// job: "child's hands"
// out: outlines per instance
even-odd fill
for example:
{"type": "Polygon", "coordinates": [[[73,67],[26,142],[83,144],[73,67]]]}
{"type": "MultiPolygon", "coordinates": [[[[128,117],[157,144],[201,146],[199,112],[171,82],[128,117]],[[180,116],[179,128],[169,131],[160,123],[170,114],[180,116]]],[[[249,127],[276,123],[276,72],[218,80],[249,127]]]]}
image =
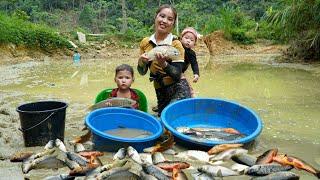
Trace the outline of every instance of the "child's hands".
{"type": "Polygon", "coordinates": [[[199,75],[198,74],[194,74],[193,82],[196,83],[198,81],[199,77],[199,75]]]}

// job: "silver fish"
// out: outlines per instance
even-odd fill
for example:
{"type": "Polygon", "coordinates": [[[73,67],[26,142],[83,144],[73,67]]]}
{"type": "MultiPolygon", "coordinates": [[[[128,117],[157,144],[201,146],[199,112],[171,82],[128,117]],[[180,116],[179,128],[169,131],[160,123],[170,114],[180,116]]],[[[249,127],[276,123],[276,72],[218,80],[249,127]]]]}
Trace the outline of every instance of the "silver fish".
{"type": "Polygon", "coordinates": [[[23,162],[22,167],[22,169],[23,173],[27,173],[31,170],[33,169],[50,168],[57,168],[64,167],[65,163],[59,159],[56,158],[56,156],[47,155],[42,157],[41,157],[34,160],[30,162],[31,161],[25,162],[23,162]]]}
{"type": "Polygon", "coordinates": [[[195,160],[206,162],[209,162],[210,157],[207,152],[198,150],[186,150],[188,151],[179,152],[177,155],[173,156],[181,159],[192,160],[190,161],[195,160]]]}
{"type": "Polygon", "coordinates": [[[59,148],[61,151],[66,152],[67,152],[67,150],[64,144],[60,139],[56,139],[55,142],[55,146],[59,148]]]}
{"type": "Polygon", "coordinates": [[[153,162],[152,155],[149,153],[139,153],[141,160],[143,163],[148,163],[152,164],[153,162]]]}
{"type": "Polygon", "coordinates": [[[140,175],[139,173],[141,179],[144,180],[157,180],[157,178],[149,174],[147,174],[143,171],[140,171],[140,175]]]}
{"type": "Polygon", "coordinates": [[[227,160],[229,159],[233,156],[239,154],[244,154],[248,152],[248,150],[240,148],[237,148],[233,149],[229,149],[225,151],[221,152],[213,157],[214,158],[210,158],[210,161],[227,160]]]}
{"type": "Polygon", "coordinates": [[[200,167],[199,166],[198,171],[201,172],[206,173],[211,176],[213,177],[220,176],[224,177],[227,176],[234,176],[239,175],[238,173],[228,168],[221,166],[204,165],[200,167]]]}
{"type": "Polygon", "coordinates": [[[237,154],[232,156],[231,159],[236,162],[244,165],[251,166],[255,165],[255,163],[257,159],[257,158],[251,155],[244,153],[242,154],[237,154]]]}
{"type": "Polygon", "coordinates": [[[129,98],[126,98],[112,97],[95,104],[90,107],[89,108],[90,111],[101,108],[108,107],[131,107],[136,104],[136,101],[129,98]]]}
{"type": "Polygon", "coordinates": [[[155,177],[160,180],[169,180],[170,178],[165,175],[167,174],[165,174],[154,165],[150,164],[143,164],[142,166],[144,171],[149,174],[155,177]]]}
{"type": "Polygon", "coordinates": [[[78,164],[82,166],[86,166],[87,165],[89,161],[85,158],[76,153],[72,152],[66,152],[66,154],[67,158],[78,163],[78,164]]]}
{"type": "Polygon", "coordinates": [[[141,159],[137,151],[131,146],[130,145],[127,149],[127,153],[128,157],[129,157],[139,164],[143,164],[142,163],[141,159]]]}
{"type": "Polygon", "coordinates": [[[162,46],[157,46],[148,52],[146,54],[149,59],[149,61],[152,61],[156,59],[156,55],[157,53],[161,53],[162,55],[167,57],[171,59],[172,60],[177,60],[175,59],[179,58],[180,53],[177,49],[172,46],[168,45],[160,45],[162,46]]]}
{"type": "Polygon", "coordinates": [[[234,163],[236,164],[233,164],[230,168],[235,171],[241,173],[239,172],[244,172],[250,167],[242,164],[234,163]]]}
{"type": "Polygon", "coordinates": [[[112,175],[116,173],[122,172],[124,171],[128,171],[129,169],[129,167],[116,167],[114,168],[113,168],[107,171],[105,171],[97,175],[96,178],[98,180],[106,179],[112,175]]]}
{"type": "Polygon", "coordinates": [[[195,173],[193,173],[191,174],[194,179],[195,180],[214,180],[214,178],[205,173],[197,172],[195,173]]]}
{"type": "Polygon", "coordinates": [[[68,169],[74,170],[72,169],[80,168],[80,165],[78,163],[67,158],[64,159],[65,164],[70,168],[68,169]]]}
{"type": "Polygon", "coordinates": [[[43,179],[45,180],[72,180],[76,178],[72,176],[71,176],[68,174],[59,174],[61,175],[49,176],[45,178],[43,179]]]}
{"type": "Polygon", "coordinates": [[[279,172],[273,173],[265,176],[252,178],[254,180],[297,180],[301,177],[300,176],[292,172],[285,171],[281,171],[279,172]]]}
{"type": "Polygon", "coordinates": [[[166,160],[162,153],[160,152],[154,152],[156,153],[152,154],[152,160],[153,164],[155,164],[166,161],[166,160]]]}
{"type": "Polygon", "coordinates": [[[287,171],[292,169],[294,167],[290,166],[283,166],[279,164],[263,164],[259,165],[254,165],[247,169],[247,171],[245,173],[248,175],[258,176],[262,176],[277,172],[283,171],[287,171]]]}
{"type": "Polygon", "coordinates": [[[120,148],[117,152],[113,157],[113,160],[121,160],[125,158],[127,150],[124,148],[120,148]]]}
{"type": "Polygon", "coordinates": [[[55,144],[55,141],[53,140],[49,140],[49,142],[45,145],[44,149],[46,150],[54,148],[55,144]]]}
{"type": "Polygon", "coordinates": [[[74,152],[78,153],[82,151],[85,151],[85,148],[83,144],[81,143],[75,143],[74,146],[74,152]]]}

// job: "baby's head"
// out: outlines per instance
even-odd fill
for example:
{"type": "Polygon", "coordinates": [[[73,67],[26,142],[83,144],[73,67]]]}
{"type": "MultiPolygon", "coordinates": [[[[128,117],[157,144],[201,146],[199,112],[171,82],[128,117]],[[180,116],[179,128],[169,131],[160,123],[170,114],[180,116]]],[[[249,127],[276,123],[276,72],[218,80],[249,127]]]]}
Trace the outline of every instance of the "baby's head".
{"type": "Polygon", "coordinates": [[[126,64],[123,64],[118,66],[117,65],[115,73],[115,77],[114,79],[117,84],[118,88],[125,89],[130,88],[130,87],[134,80],[134,71],[132,67],[130,65],[126,64]]]}
{"type": "Polygon", "coordinates": [[[188,27],[184,29],[181,34],[181,42],[184,47],[189,48],[194,48],[197,40],[197,34],[198,34],[196,30],[195,29],[191,27],[188,27]]]}

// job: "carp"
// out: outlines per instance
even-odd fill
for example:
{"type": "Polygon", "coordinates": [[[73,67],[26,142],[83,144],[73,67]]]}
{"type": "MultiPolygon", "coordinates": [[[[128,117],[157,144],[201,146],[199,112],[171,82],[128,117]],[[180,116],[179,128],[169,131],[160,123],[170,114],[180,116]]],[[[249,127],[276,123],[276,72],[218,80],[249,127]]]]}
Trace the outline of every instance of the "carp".
{"type": "Polygon", "coordinates": [[[215,154],[226,150],[229,149],[233,148],[237,148],[243,146],[243,144],[219,144],[221,145],[217,145],[211,148],[208,152],[209,155],[215,154]]]}
{"type": "Polygon", "coordinates": [[[276,148],[274,149],[272,149],[268,150],[258,157],[257,156],[256,164],[267,164],[272,162],[273,161],[273,157],[277,155],[278,149],[276,148]]]}
{"type": "Polygon", "coordinates": [[[258,165],[254,165],[247,169],[247,171],[245,173],[248,175],[258,176],[262,176],[277,172],[283,171],[287,171],[292,169],[294,167],[290,166],[283,166],[279,164],[262,164],[258,165]]]}
{"type": "Polygon", "coordinates": [[[167,57],[172,60],[174,60],[178,58],[179,58],[180,53],[177,49],[172,46],[168,45],[160,45],[162,46],[157,46],[151,50],[147,52],[146,53],[146,54],[149,59],[149,61],[157,60],[156,59],[156,55],[157,53],[161,53],[163,56],[167,57]]]}

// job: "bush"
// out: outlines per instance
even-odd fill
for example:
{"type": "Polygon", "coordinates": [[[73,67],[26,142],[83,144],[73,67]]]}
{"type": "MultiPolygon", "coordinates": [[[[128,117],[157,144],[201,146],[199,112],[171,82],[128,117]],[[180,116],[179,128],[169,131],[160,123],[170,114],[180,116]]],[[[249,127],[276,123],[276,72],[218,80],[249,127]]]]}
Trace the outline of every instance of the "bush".
{"type": "Polygon", "coordinates": [[[230,35],[231,35],[231,39],[236,42],[243,44],[250,44],[254,43],[254,42],[253,38],[248,36],[247,34],[246,36],[246,31],[243,29],[233,29],[235,30],[231,30],[230,35]]]}
{"type": "Polygon", "coordinates": [[[71,46],[67,39],[59,35],[57,32],[50,28],[43,25],[33,24],[27,21],[20,19],[16,17],[10,17],[4,14],[0,14],[0,43],[6,44],[7,43],[13,43],[17,45],[24,45],[28,47],[46,49],[67,48],[71,48],[71,46]]]}

